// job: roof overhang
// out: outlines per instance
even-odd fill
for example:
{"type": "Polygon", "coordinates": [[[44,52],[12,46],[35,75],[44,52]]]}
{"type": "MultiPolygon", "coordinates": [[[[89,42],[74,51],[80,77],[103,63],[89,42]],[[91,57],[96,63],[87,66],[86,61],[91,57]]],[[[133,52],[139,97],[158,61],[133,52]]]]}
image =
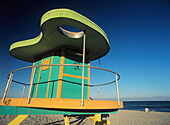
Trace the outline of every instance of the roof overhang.
{"type": "Polygon", "coordinates": [[[109,41],[106,34],[105,33],[100,27],[93,22],[87,18],[76,12],[68,9],[55,9],[50,11],[49,11],[43,15],[41,19],[41,23],[40,28],[41,26],[41,31],[40,35],[35,38],[27,40],[21,41],[15,43],[10,46],[10,53],[12,56],[22,60],[30,62],[34,62],[36,57],[39,55],[42,55],[55,49],[60,48],[64,46],[68,46],[74,48],[78,48],[82,49],[82,46],[83,38],[70,38],[65,35],[63,35],[59,29],[59,27],[63,25],[67,25],[75,27],[83,31],[85,31],[86,35],[86,49],[90,54],[89,56],[91,61],[99,58],[107,54],[110,48],[109,41]]]}

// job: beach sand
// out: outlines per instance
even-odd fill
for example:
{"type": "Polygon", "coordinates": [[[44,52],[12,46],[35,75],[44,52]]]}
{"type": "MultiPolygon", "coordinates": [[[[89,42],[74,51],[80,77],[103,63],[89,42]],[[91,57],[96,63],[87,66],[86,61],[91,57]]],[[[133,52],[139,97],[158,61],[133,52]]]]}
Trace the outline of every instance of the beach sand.
{"type": "MultiPolygon", "coordinates": [[[[137,111],[121,110],[116,114],[110,114],[108,118],[106,119],[110,120],[110,125],[170,125],[170,113],[168,112],[151,112],[137,111]]],[[[22,121],[20,125],[35,125],[39,124],[44,125],[60,125],[64,124],[64,120],[62,115],[30,115],[23,121],[22,121]]],[[[79,124],[86,125],[93,125],[93,120],[92,120],[88,118],[80,117],[80,116],[76,118],[70,118],[70,124],[75,125],[79,124]]],[[[10,115],[12,116],[7,115],[5,116],[0,116],[0,124],[2,125],[6,125],[11,122],[11,121],[17,117],[16,115],[10,115]]],[[[104,117],[106,116],[105,114],[104,117]]],[[[102,118],[105,119],[107,118],[102,118]]]]}
{"type": "Polygon", "coordinates": [[[107,119],[110,120],[111,124],[112,125],[170,125],[170,112],[151,112],[137,111],[121,110],[116,114],[111,114],[109,118],[107,119]]]}

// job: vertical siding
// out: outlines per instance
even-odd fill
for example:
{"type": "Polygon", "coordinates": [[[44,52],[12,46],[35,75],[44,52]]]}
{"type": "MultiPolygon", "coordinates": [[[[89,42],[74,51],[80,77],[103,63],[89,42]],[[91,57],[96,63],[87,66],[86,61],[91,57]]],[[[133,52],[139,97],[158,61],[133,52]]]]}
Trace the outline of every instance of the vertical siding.
{"type": "MultiPolygon", "coordinates": [[[[78,78],[76,78],[64,76],[63,78],[62,89],[61,98],[65,98],[76,99],[81,99],[82,87],[82,79],[78,78]]],[[[84,82],[85,86],[84,87],[84,99],[87,99],[88,93],[88,86],[85,85],[88,85],[88,80],[85,79],[84,82]]]]}
{"type": "MultiPolygon", "coordinates": [[[[37,68],[35,73],[34,82],[33,82],[34,84],[32,89],[32,98],[35,98],[36,88],[37,88],[37,95],[36,98],[56,98],[57,96],[58,81],[59,75],[60,66],[52,66],[50,79],[49,80],[50,69],[50,65],[48,69],[46,66],[47,69],[41,71],[39,83],[38,80],[40,69],[40,67],[37,68]],[[36,83],[35,85],[36,82],[38,84],[38,88],[36,83]],[[48,96],[47,93],[47,88],[48,90],[48,96]],[[48,81],[49,83],[49,88],[48,85],[48,81]]],[[[81,90],[82,84],[82,79],[80,78],[82,75],[82,67],[80,66],[64,66],[64,74],[66,74],[75,75],[74,76],[63,76],[62,86],[61,93],[61,98],[80,99],[81,99],[81,94],[82,88],[81,90]],[[73,77],[75,76],[79,76],[79,78],[77,78],[73,77]]],[[[65,52],[65,59],[64,64],[82,64],[81,62],[82,60],[82,56],[69,53],[68,54],[66,50],[65,52]]],[[[86,78],[84,81],[85,86],[84,87],[84,99],[87,99],[88,97],[88,81],[86,78]]],[[[60,64],[61,58],[60,56],[55,56],[54,54],[53,59],[53,64],[60,64]]],[[[85,67],[85,71],[84,73],[85,77],[88,77],[88,69],[89,68],[85,67]]],[[[52,56],[42,59],[45,60],[50,59],[49,64],[51,64],[52,58],[52,56]]],[[[35,61],[35,65],[39,65],[43,64],[41,60],[36,62],[35,61]]],[[[85,63],[85,65],[88,65],[88,63],[85,63]]]]}
{"type": "MultiPolygon", "coordinates": [[[[47,87],[48,83],[49,74],[50,70],[50,66],[49,68],[41,71],[40,79],[38,88],[37,93],[37,98],[46,98],[47,87]]],[[[50,63],[51,65],[51,57],[46,57],[48,58],[44,58],[44,62],[46,59],[50,59],[49,65],[50,63]]]]}
{"type": "MultiPolygon", "coordinates": [[[[38,83],[38,79],[39,75],[40,67],[37,67],[35,72],[34,79],[31,92],[31,98],[35,98],[35,96],[37,85],[36,83],[38,83]]],[[[36,62],[35,63],[34,65],[41,65],[41,60],[36,62]]]]}
{"type": "MultiPolygon", "coordinates": [[[[57,66],[53,66],[51,72],[51,76],[50,81],[53,81],[51,82],[50,82],[49,89],[48,98],[56,98],[57,92],[58,82],[59,72],[59,68],[61,67],[57,66]]],[[[60,64],[60,57],[58,56],[54,56],[53,60],[53,64],[60,64]]]]}
{"type": "MultiPolygon", "coordinates": [[[[82,58],[81,60],[82,56],[70,54],[66,53],[65,64],[78,64],[82,65],[82,58]]],[[[80,66],[65,66],[64,68],[64,72],[65,74],[69,74],[73,75],[82,76],[82,67],[80,66]]],[[[84,69],[84,76],[87,77],[88,77],[88,69],[86,66],[84,69]]],[[[88,63],[85,63],[85,65],[88,65],[88,63]]]]}
{"type": "MultiPolygon", "coordinates": [[[[77,99],[81,99],[82,85],[82,80],[81,78],[77,78],[66,76],[64,76],[63,79],[62,87],[61,98],[68,98],[77,99]]],[[[82,65],[82,56],[69,53],[66,52],[65,55],[65,64],[78,64],[82,65]]],[[[82,67],[80,66],[64,66],[64,74],[68,74],[78,76],[82,76],[82,67]]],[[[85,85],[88,85],[88,80],[85,79],[84,82],[84,99],[87,99],[88,97],[88,86],[85,85]]],[[[89,68],[85,67],[84,76],[87,77],[88,77],[88,69],[89,68]]],[[[88,63],[85,63],[85,65],[88,65],[88,63]]]]}

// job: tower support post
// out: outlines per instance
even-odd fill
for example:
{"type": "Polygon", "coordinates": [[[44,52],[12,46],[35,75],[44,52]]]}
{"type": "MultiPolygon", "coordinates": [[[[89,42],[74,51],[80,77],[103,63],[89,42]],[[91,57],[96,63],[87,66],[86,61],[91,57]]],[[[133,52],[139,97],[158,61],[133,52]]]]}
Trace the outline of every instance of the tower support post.
{"type": "Polygon", "coordinates": [[[83,42],[83,60],[82,64],[83,62],[82,71],[82,93],[81,102],[81,106],[85,105],[84,104],[84,70],[85,56],[85,48],[86,38],[86,34],[84,31],[83,42]]]}
{"type": "Polygon", "coordinates": [[[26,85],[24,85],[23,89],[22,98],[24,98],[25,91],[26,85]]]}
{"type": "Polygon", "coordinates": [[[116,84],[117,94],[118,106],[120,106],[120,101],[119,94],[118,83],[117,76],[117,72],[115,75],[116,80],[116,84]]]}
{"type": "Polygon", "coordinates": [[[4,94],[2,101],[3,104],[4,102],[4,101],[8,93],[9,88],[13,77],[13,72],[10,73],[10,78],[8,80],[4,94]]]}
{"type": "Polygon", "coordinates": [[[36,67],[35,65],[33,72],[32,79],[31,80],[30,87],[28,95],[28,99],[27,104],[31,103],[30,102],[31,96],[31,92],[34,79],[36,68],[36,67]]]}

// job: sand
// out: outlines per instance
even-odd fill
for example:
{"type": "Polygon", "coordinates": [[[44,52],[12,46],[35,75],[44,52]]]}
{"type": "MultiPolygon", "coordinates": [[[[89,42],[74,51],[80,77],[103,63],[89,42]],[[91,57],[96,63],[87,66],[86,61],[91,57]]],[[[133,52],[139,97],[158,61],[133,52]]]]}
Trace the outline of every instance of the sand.
{"type": "Polygon", "coordinates": [[[137,111],[121,110],[116,114],[111,114],[109,118],[108,118],[110,121],[112,125],[126,125],[124,124],[129,125],[170,125],[170,112],[151,112],[137,111]]]}
{"type": "MultiPolygon", "coordinates": [[[[134,111],[125,110],[121,110],[116,114],[110,114],[108,118],[107,116],[107,119],[110,120],[111,125],[150,125],[170,125],[170,112],[152,112],[134,111]]],[[[42,125],[60,125],[64,124],[64,120],[62,115],[30,115],[23,121],[22,121],[20,125],[42,125]]],[[[70,124],[73,125],[81,124],[82,125],[93,125],[93,120],[83,117],[79,117],[75,118],[71,118],[70,120],[70,124]]],[[[11,122],[11,121],[17,117],[16,115],[10,115],[12,116],[6,115],[4,116],[0,116],[0,125],[6,125],[11,122]]],[[[106,119],[107,114],[106,116],[105,114],[103,119],[106,119]]]]}

